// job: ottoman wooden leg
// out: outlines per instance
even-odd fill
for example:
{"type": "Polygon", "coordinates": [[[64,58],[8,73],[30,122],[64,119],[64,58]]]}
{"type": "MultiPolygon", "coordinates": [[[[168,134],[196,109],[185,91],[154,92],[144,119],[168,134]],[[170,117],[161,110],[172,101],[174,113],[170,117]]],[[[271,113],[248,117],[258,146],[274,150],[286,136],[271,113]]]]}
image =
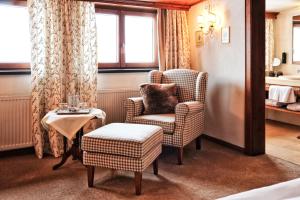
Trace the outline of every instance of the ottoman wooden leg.
{"type": "Polygon", "coordinates": [[[87,170],[88,182],[88,187],[93,187],[94,179],[94,175],[95,167],[93,166],[87,166],[87,170]]]}
{"type": "Polygon", "coordinates": [[[178,165],[182,165],[183,155],[183,147],[179,147],[178,150],[178,165]]]}
{"type": "Polygon", "coordinates": [[[201,148],[201,136],[198,136],[196,139],[196,150],[200,150],[201,148]]]}
{"type": "Polygon", "coordinates": [[[135,185],[136,195],[140,195],[141,194],[142,180],[142,172],[135,172],[135,185]]]}
{"type": "Polygon", "coordinates": [[[153,163],[153,171],[155,175],[158,175],[158,158],[156,158],[153,163]]]}

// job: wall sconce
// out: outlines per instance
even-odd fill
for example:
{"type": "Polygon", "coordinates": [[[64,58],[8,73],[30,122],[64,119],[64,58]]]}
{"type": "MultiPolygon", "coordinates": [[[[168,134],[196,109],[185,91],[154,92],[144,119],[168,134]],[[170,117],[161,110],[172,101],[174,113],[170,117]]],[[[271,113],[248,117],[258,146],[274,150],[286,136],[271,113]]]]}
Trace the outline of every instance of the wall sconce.
{"type": "Polygon", "coordinates": [[[209,0],[208,3],[208,5],[205,10],[201,15],[197,16],[197,23],[200,30],[199,31],[202,39],[204,39],[204,36],[208,36],[211,38],[213,38],[215,29],[217,24],[217,16],[213,11],[213,7],[211,1],[209,0]]]}

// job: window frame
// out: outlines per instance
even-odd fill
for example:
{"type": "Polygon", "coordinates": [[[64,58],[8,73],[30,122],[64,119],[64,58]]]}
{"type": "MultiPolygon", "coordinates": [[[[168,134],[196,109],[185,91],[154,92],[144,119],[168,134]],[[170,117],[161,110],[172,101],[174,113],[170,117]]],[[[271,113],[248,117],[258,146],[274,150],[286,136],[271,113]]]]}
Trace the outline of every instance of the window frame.
{"type": "MultiPolygon", "coordinates": [[[[154,62],[150,63],[125,63],[125,54],[120,52],[126,47],[121,45],[121,41],[119,41],[119,61],[118,63],[98,63],[98,70],[117,70],[122,71],[127,69],[136,70],[147,70],[155,68],[158,68],[158,47],[157,26],[157,13],[156,9],[140,8],[123,7],[104,5],[97,5],[96,3],[95,8],[96,14],[99,13],[116,14],[119,16],[119,20],[122,20],[122,23],[119,22],[119,40],[122,38],[124,44],[125,36],[125,24],[124,20],[126,15],[141,16],[152,16],[154,20],[154,62]],[[121,36],[121,30],[123,31],[121,36]]],[[[29,61],[29,63],[8,63],[0,62],[0,71],[29,70],[31,69],[31,65],[29,61]]],[[[21,2],[5,3],[2,4],[6,4],[21,7],[26,7],[26,1],[19,1],[21,2]]]]}
{"type": "Polygon", "coordinates": [[[157,14],[156,10],[146,9],[141,9],[122,7],[100,6],[96,5],[95,9],[96,13],[114,14],[118,15],[118,34],[119,38],[118,51],[118,61],[120,62],[114,63],[102,63],[98,62],[98,69],[115,69],[119,70],[130,69],[141,69],[158,68],[158,60],[157,27],[157,14]],[[150,63],[125,63],[125,53],[126,55],[125,48],[125,16],[145,16],[152,17],[154,22],[154,42],[153,46],[154,50],[154,62],[150,63]]]}
{"type": "MultiPolygon", "coordinates": [[[[29,70],[31,69],[31,65],[29,61],[29,63],[23,62],[8,62],[10,63],[4,62],[0,62],[0,70],[6,71],[13,70],[29,70]]],[[[0,4],[1,5],[7,5],[19,7],[27,7],[26,1],[14,1],[10,2],[4,2],[0,4]]]]}
{"type": "Polygon", "coordinates": [[[294,42],[295,38],[293,37],[295,37],[294,32],[294,28],[299,28],[300,26],[300,20],[293,20],[292,36],[292,64],[299,65],[300,65],[300,61],[299,60],[295,60],[294,55],[294,42]]]}

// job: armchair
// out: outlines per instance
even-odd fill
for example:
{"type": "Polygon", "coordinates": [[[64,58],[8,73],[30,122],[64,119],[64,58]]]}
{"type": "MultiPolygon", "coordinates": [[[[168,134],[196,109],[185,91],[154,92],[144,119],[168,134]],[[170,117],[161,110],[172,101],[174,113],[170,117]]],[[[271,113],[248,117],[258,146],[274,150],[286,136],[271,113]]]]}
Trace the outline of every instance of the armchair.
{"type": "Polygon", "coordinates": [[[201,149],[201,135],[204,129],[204,111],[208,74],[205,72],[201,72],[185,69],[175,69],[162,72],[156,70],[149,72],[150,83],[175,83],[178,89],[177,91],[177,95],[179,102],[175,108],[175,113],[165,114],[159,114],[143,115],[143,104],[142,97],[136,97],[127,99],[126,104],[127,113],[126,118],[126,123],[133,123],[157,125],[162,127],[164,132],[163,141],[164,145],[172,146],[178,148],[178,164],[182,164],[183,154],[183,147],[185,146],[195,139],[196,139],[196,149],[201,149]]]}

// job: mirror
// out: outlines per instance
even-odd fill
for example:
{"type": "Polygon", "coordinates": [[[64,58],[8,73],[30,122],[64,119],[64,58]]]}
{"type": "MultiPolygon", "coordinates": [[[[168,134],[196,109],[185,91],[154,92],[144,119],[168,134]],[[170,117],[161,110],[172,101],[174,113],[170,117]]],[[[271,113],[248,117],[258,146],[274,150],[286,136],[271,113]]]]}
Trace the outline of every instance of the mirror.
{"type": "Polygon", "coordinates": [[[293,19],[293,64],[300,64],[300,15],[298,16],[294,16],[293,19]]]}

